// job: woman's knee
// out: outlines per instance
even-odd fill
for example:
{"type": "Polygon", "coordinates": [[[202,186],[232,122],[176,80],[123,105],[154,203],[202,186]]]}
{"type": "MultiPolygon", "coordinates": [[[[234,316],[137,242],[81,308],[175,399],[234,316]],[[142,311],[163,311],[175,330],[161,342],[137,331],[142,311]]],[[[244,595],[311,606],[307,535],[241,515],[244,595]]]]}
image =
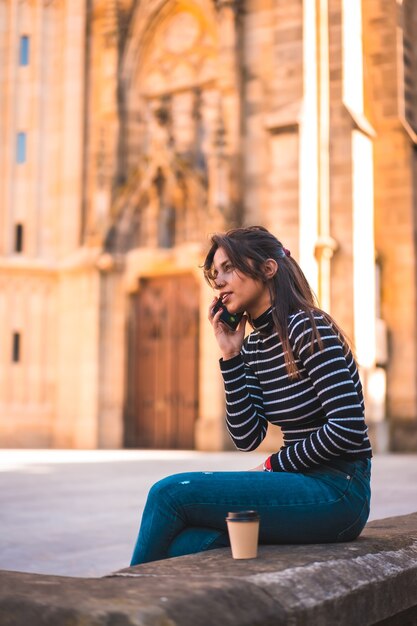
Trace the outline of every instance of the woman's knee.
{"type": "Polygon", "coordinates": [[[167,476],[153,484],[149,491],[148,498],[159,498],[169,494],[173,491],[177,489],[179,485],[189,484],[191,480],[191,476],[190,473],[180,473],[167,476]]]}

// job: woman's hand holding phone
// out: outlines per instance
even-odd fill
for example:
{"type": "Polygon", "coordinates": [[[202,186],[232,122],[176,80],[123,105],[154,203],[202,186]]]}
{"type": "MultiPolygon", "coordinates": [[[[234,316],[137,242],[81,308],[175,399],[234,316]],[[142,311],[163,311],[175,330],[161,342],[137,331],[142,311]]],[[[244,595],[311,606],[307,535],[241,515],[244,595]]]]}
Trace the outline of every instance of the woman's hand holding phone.
{"type": "Polygon", "coordinates": [[[217,296],[212,302],[209,309],[209,320],[213,327],[214,333],[224,360],[230,359],[239,354],[244,340],[247,317],[246,315],[243,316],[236,330],[233,330],[220,320],[222,312],[220,308],[215,314],[213,311],[218,300],[217,296]]]}

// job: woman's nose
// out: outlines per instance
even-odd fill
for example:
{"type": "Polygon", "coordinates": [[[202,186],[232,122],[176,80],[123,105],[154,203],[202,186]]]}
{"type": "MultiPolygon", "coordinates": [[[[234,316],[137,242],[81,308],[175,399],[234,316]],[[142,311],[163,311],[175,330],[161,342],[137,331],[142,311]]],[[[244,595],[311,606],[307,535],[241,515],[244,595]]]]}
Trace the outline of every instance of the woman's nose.
{"type": "Polygon", "coordinates": [[[218,290],[225,286],[223,285],[225,284],[224,280],[223,280],[218,277],[217,277],[214,284],[214,288],[217,290],[218,290]]]}

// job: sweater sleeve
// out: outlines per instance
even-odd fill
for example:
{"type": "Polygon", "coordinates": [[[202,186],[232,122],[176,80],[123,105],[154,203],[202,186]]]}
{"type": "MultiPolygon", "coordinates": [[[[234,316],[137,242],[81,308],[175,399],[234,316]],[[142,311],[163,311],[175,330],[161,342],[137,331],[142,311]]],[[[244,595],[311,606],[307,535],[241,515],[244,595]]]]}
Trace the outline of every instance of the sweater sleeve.
{"type": "Polygon", "coordinates": [[[316,318],[317,327],[321,340],[321,347],[316,338],[312,344],[312,323],[306,315],[302,320],[297,322],[290,331],[290,340],[301,374],[308,376],[314,386],[325,416],[325,423],[302,441],[284,447],[270,458],[273,471],[299,472],[318,465],[342,455],[347,451],[356,450],[360,447],[367,431],[364,419],[363,401],[360,396],[361,388],[359,376],[356,368],[353,376],[349,368],[354,359],[350,352],[345,357],[343,345],[337,334],[327,321],[320,317],[316,318]]]}
{"type": "Polygon", "coordinates": [[[264,415],[262,390],[257,376],[244,361],[242,353],[225,361],[220,358],[220,367],[224,382],[226,401],[226,423],[227,429],[237,449],[244,451],[251,451],[256,449],[264,438],[268,427],[268,423],[264,415]]]}

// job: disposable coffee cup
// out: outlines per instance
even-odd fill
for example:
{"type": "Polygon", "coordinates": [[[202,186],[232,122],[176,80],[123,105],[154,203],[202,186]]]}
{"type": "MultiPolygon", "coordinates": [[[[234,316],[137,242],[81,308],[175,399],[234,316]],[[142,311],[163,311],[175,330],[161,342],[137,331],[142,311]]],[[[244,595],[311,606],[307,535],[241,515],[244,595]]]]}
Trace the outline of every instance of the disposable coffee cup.
{"type": "Polygon", "coordinates": [[[257,511],[247,511],[229,512],[226,518],[233,559],[252,559],[257,557],[259,526],[260,517],[257,511]]]}

